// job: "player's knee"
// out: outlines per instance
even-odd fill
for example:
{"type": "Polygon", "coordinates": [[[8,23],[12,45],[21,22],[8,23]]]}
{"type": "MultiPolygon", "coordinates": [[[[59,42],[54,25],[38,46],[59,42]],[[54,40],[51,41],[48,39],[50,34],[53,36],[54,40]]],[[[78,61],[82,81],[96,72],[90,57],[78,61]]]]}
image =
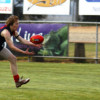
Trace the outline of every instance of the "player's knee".
{"type": "Polygon", "coordinates": [[[12,63],[16,63],[17,58],[13,55],[11,57],[10,55],[9,61],[12,63]]]}
{"type": "Polygon", "coordinates": [[[17,58],[14,56],[13,59],[15,63],[17,59],[17,58]]]}

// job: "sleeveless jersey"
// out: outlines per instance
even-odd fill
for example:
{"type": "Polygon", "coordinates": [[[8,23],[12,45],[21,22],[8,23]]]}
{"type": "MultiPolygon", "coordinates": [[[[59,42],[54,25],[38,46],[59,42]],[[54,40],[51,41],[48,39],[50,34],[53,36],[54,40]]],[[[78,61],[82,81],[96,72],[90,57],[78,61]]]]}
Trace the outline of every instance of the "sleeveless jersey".
{"type": "Polygon", "coordinates": [[[4,42],[5,42],[5,38],[1,36],[1,32],[5,29],[7,29],[10,33],[11,36],[14,35],[14,32],[11,32],[10,26],[9,28],[7,25],[4,25],[4,26],[0,28],[0,52],[3,48],[4,42]]]}

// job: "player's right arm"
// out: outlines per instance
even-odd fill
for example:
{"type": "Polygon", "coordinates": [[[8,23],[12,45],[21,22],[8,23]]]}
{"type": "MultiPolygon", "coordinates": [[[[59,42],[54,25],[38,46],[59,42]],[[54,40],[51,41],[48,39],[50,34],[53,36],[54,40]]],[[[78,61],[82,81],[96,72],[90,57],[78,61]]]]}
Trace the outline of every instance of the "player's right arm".
{"type": "Polygon", "coordinates": [[[33,52],[29,52],[28,49],[25,51],[22,50],[14,46],[14,45],[11,39],[11,36],[8,30],[4,29],[6,30],[4,30],[1,32],[1,36],[4,37],[10,49],[14,50],[15,51],[25,54],[31,55],[35,54],[33,52]]]}

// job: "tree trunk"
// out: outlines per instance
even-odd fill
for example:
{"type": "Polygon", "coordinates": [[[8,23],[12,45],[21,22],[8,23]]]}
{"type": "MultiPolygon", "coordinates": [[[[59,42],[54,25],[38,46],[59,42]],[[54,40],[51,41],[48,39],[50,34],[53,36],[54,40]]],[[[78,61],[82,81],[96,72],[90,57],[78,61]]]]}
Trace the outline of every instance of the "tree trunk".
{"type": "MultiPolygon", "coordinates": [[[[74,56],[77,57],[85,57],[85,48],[84,43],[75,43],[75,49],[74,56]]],[[[83,59],[74,59],[75,62],[80,62],[78,63],[82,62],[85,62],[87,60],[83,59]]]]}

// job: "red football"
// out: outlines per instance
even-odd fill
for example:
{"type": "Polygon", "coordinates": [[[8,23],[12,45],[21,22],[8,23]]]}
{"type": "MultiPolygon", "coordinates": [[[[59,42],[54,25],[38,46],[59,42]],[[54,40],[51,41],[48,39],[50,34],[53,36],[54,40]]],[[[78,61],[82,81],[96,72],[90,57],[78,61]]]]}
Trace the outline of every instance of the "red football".
{"type": "Polygon", "coordinates": [[[30,40],[31,42],[35,44],[39,44],[43,42],[44,41],[44,37],[40,35],[35,35],[31,37],[30,40]]]}

